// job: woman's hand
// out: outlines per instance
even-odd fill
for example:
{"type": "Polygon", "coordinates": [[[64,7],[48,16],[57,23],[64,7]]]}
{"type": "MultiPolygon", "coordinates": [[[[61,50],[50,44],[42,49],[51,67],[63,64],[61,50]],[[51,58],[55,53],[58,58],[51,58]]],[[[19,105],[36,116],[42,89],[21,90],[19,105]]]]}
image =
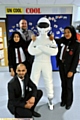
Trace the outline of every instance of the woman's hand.
{"type": "Polygon", "coordinates": [[[15,73],[12,67],[11,70],[10,75],[14,77],[15,75],[15,73]]]}
{"type": "Polygon", "coordinates": [[[68,72],[67,77],[69,78],[73,76],[73,72],[68,72]]]}
{"type": "Polygon", "coordinates": [[[49,37],[49,38],[52,42],[54,38],[54,35],[52,33],[49,37]]]}

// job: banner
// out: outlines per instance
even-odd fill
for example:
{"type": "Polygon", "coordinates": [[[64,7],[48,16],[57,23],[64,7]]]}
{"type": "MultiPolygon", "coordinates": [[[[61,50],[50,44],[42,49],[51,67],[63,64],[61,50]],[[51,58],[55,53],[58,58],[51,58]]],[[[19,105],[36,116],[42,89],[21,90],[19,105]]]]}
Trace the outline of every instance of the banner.
{"type": "Polygon", "coordinates": [[[10,8],[12,7],[6,7],[6,14],[72,14],[73,12],[73,7],[69,6],[61,7],[57,6],[53,7],[17,7],[13,6],[15,7],[10,8]]]}
{"type": "Polygon", "coordinates": [[[24,12],[23,8],[6,8],[6,14],[20,14],[24,13],[24,12]]]}

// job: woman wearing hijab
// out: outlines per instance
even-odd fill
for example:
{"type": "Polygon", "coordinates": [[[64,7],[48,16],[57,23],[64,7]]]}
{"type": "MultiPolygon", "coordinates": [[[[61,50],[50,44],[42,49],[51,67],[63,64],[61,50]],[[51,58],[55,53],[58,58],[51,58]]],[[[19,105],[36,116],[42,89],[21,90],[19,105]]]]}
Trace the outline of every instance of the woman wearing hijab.
{"type": "Polygon", "coordinates": [[[70,109],[71,106],[73,101],[73,81],[74,75],[76,71],[76,68],[78,64],[79,58],[79,43],[77,42],[76,33],[76,32],[73,26],[68,26],[64,28],[64,37],[63,37],[59,39],[55,39],[58,45],[58,50],[59,48],[57,56],[57,65],[59,66],[59,70],[61,81],[62,92],[61,95],[61,101],[60,105],[61,107],[65,106],[66,109],[70,109]]]}
{"type": "Polygon", "coordinates": [[[11,76],[15,76],[16,72],[16,68],[19,63],[22,63],[26,65],[27,67],[27,47],[25,46],[27,46],[25,42],[21,36],[21,34],[20,33],[16,31],[17,32],[13,32],[11,36],[9,41],[8,52],[8,58],[9,70],[11,74],[11,76]]]}

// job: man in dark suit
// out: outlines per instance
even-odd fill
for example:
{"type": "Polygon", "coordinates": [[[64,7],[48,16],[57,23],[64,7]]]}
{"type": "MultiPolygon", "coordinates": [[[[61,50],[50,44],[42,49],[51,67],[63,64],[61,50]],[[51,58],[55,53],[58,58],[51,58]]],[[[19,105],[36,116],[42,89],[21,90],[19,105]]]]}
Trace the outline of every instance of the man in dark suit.
{"type": "Polygon", "coordinates": [[[15,115],[15,117],[22,118],[32,118],[32,116],[38,117],[42,116],[40,114],[34,111],[34,109],[36,105],[42,96],[42,92],[41,90],[37,90],[37,89],[36,85],[32,82],[28,76],[26,66],[23,64],[19,64],[16,69],[16,71],[17,75],[13,78],[11,80],[8,84],[8,108],[11,113],[15,115]]]}

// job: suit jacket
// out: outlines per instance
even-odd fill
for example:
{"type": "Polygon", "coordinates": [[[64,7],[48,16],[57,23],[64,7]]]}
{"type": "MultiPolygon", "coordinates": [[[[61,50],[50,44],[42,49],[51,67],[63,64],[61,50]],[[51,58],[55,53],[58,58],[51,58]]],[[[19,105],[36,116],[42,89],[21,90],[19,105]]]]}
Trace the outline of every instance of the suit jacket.
{"type": "MultiPolygon", "coordinates": [[[[15,72],[16,68],[17,64],[16,65],[16,60],[15,47],[11,44],[9,44],[8,49],[8,60],[9,70],[10,72],[10,68],[13,68],[15,72]]],[[[25,41],[23,41],[21,45],[22,48],[26,58],[26,65],[27,63],[27,49],[25,41]]]]}
{"type": "MultiPolygon", "coordinates": [[[[16,107],[20,107],[24,108],[25,102],[20,99],[22,99],[21,96],[21,88],[20,83],[17,76],[15,76],[15,77],[11,79],[11,80],[8,84],[8,108],[12,114],[15,114],[15,109],[16,107]]],[[[25,87],[25,99],[26,97],[29,92],[29,88],[31,88],[33,92],[32,91],[32,96],[36,97],[37,92],[37,88],[35,84],[31,81],[27,74],[26,73],[24,81],[25,87]]]]}
{"type": "MultiPolygon", "coordinates": [[[[71,43],[70,41],[67,45],[67,48],[65,52],[64,60],[64,64],[65,72],[72,71],[74,74],[76,72],[76,68],[78,64],[79,58],[79,51],[80,47],[79,49],[80,45],[76,40],[75,42],[71,43]]],[[[58,53],[56,59],[57,57],[57,66],[59,66],[60,61],[59,57],[60,59],[61,49],[63,45],[64,43],[65,45],[65,40],[63,39],[55,39],[55,41],[56,41],[58,45],[58,50],[59,48],[58,53]]]]}

